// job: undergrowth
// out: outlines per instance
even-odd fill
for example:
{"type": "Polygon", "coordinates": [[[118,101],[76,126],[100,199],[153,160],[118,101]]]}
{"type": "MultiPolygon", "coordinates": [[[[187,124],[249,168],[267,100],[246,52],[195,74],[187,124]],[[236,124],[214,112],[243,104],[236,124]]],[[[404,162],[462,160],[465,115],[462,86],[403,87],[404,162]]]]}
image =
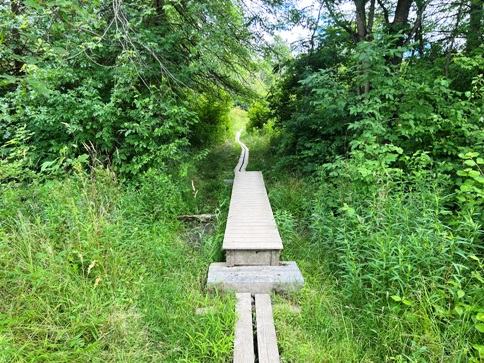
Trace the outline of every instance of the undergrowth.
{"type": "MultiPolygon", "coordinates": [[[[474,200],[469,208],[459,207],[445,177],[437,177],[433,170],[418,167],[409,175],[385,173],[374,174],[376,182],[366,184],[353,175],[350,161],[348,169],[334,177],[324,171],[310,177],[301,177],[296,168],[280,168],[264,174],[271,203],[284,245],[282,260],[296,260],[306,281],[302,291],[274,296],[274,310],[281,360],[288,362],[481,362],[483,357],[484,329],[484,288],[482,250],[482,217],[478,209],[471,207],[479,204],[474,200]]],[[[247,143],[253,156],[259,153],[266,168],[276,165],[270,143],[253,132],[247,143]]]]}
{"type": "MultiPolygon", "coordinates": [[[[73,161],[71,175],[47,179],[32,174],[27,181],[17,178],[22,165],[5,175],[0,190],[0,362],[231,362],[233,351],[234,295],[214,294],[204,290],[208,264],[222,259],[221,244],[230,195],[230,179],[240,151],[229,140],[177,170],[148,170],[135,181],[120,181],[112,171],[102,168],[88,169],[73,161]],[[178,214],[213,214],[211,226],[179,222],[178,214]]],[[[477,184],[470,181],[452,195],[448,180],[422,165],[407,176],[388,169],[373,172],[371,182],[358,179],[359,166],[350,163],[335,176],[327,167],[311,177],[302,177],[297,168],[278,165],[270,140],[276,134],[269,124],[263,130],[241,136],[250,149],[250,170],[262,170],[284,247],[282,260],[296,260],[306,280],[302,291],[273,296],[274,314],[281,360],[290,363],[331,362],[481,362],[484,355],[484,309],[482,243],[482,219],[477,184]]],[[[243,126],[246,120],[241,109],[232,112],[232,125],[243,126]]],[[[470,175],[471,156],[466,154],[465,172],[470,175]]]]}
{"type": "Polygon", "coordinates": [[[136,185],[119,181],[113,172],[102,168],[84,170],[76,164],[76,172],[60,180],[36,180],[30,184],[6,183],[0,189],[0,362],[229,362],[232,354],[233,328],[235,319],[233,295],[214,295],[204,290],[207,267],[218,256],[221,242],[220,226],[223,221],[222,213],[215,214],[214,231],[199,236],[196,243],[190,242],[189,236],[193,227],[184,225],[176,219],[179,213],[191,212],[190,190],[180,181],[163,171],[150,171],[141,176],[136,185]]]}

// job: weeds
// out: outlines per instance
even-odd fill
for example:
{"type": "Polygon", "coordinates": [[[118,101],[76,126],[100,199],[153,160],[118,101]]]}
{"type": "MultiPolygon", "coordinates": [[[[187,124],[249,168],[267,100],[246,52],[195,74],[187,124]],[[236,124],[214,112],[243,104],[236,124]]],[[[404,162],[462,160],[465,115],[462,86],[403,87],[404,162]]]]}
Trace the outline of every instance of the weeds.
{"type": "MultiPolygon", "coordinates": [[[[449,192],[449,180],[444,177],[436,177],[431,170],[416,167],[415,172],[407,176],[393,172],[373,175],[376,182],[363,185],[361,180],[351,177],[351,171],[333,176],[323,173],[317,178],[300,178],[292,170],[278,169],[277,173],[264,173],[272,205],[284,245],[282,260],[296,260],[306,280],[304,291],[276,298],[275,319],[282,359],[288,362],[468,362],[480,362],[484,356],[484,295],[482,271],[482,219],[475,209],[456,210],[454,195],[449,192]],[[300,313],[290,313],[289,306],[300,306],[300,313]]],[[[266,146],[261,152],[272,153],[266,146]]]]}
{"type": "Polygon", "coordinates": [[[210,261],[216,254],[219,236],[203,236],[203,249],[190,245],[183,237],[185,233],[175,216],[185,205],[180,187],[164,173],[150,172],[143,176],[138,187],[121,184],[109,170],[97,169],[87,173],[78,168],[76,174],[61,181],[36,182],[29,186],[2,185],[2,205],[0,231],[0,362],[38,361],[59,362],[177,362],[188,357],[199,362],[226,362],[231,354],[231,332],[234,315],[231,296],[208,297],[204,290],[204,277],[210,261]],[[218,308],[209,316],[194,317],[196,307],[214,305],[218,308]],[[205,340],[193,339],[205,335],[205,340]]]}

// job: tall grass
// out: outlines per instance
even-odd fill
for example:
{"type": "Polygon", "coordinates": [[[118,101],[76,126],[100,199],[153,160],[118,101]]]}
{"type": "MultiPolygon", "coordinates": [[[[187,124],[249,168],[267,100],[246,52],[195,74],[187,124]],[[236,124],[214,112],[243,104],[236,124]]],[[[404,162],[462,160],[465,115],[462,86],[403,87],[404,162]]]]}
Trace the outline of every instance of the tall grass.
{"type": "Polygon", "coordinates": [[[143,176],[138,187],[122,184],[109,170],[97,169],[87,173],[79,169],[75,174],[60,181],[36,182],[28,186],[4,185],[1,190],[0,261],[0,362],[7,362],[211,362],[228,362],[231,358],[234,320],[233,297],[229,295],[211,296],[204,290],[204,279],[213,255],[205,245],[219,243],[218,236],[203,236],[199,244],[189,244],[186,227],[176,220],[177,214],[187,208],[182,189],[174,180],[162,172],[152,172],[143,176]],[[205,314],[195,314],[199,308],[205,308],[205,314]]]}
{"type": "Polygon", "coordinates": [[[484,307],[484,293],[479,260],[482,250],[481,244],[482,226],[471,215],[464,218],[448,210],[447,195],[439,185],[439,181],[429,178],[412,183],[401,180],[391,181],[374,186],[373,193],[366,192],[355,183],[349,187],[353,195],[338,207],[334,209],[334,200],[342,200],[341,191],[349,188],[334,186],[334,193],[328,191],[327,186],[318,193],[318,202],[313,204],[311,225],[312,239],[319,242],[314,246],[330,259],[331,270],[336,274],[336,282],[342,290],[346,301],[357,311],[358,326],[365,327],[359,334],[366,334],[381,347],[380,358],[389,357],[397,361],[421,362],[461,362],[479,356],[473,345],[483,343],[483,336],[475,327],[477,317],[484,307]]]}

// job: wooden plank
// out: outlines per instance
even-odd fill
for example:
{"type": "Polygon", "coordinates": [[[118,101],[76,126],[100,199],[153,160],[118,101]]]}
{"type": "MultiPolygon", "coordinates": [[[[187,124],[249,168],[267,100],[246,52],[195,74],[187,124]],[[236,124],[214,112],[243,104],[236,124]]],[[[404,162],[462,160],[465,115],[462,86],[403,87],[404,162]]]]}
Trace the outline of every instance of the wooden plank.
{"type": "Polygon", "coordinates": [[[256,236],[270,238],[279,238],[279,234],[275,226],[273,228],[257,229],[252,230],[251,227],[245,227],[245,229],[237,229],[232,226],[226,230],[226,235],[247,236],[256,236]]]}
{"type": "Polygon", "coordinates": [[[239,233],[247,233],[264,235],[271,236],[275,236],[273,235],[279,236],[278,230],[276,225],[274,224],[271,226],[265,226],[261,227],[259,226],[245,225],[239,226],[239,223],[235,222],[231,222],[226,229],[226,233],[232,233],[230,232],[239,233]]]}
{"type": "Polygon", "coordinates": [[[257,250],[250,241],[251,240],[244,240],[232,246],[231,247],[230,249],[224,248],[225,251],[236,250],[251,250],[255,251],[262,250],[274,250],[278,251],[282,250],[282,246],[276,246],[279,248],[275,248],[275,247],[274,243],[264,243],[263,241],[259,241],[257,245],[257,250]]]}
{"type": "Polygon", "coordinates": [[[253,243],[254,245],[254,249],[257,249],[256,244],[257,243],[267,244],[276,247],[277,243],[276,238],[277,240],[278,235],[249,235],[245,236],[243,235],[235,236],[231,235],[227,235],[225,238],[228,243],[234,243],[232,244],[243,243],[253,243]]]}
{"type": "Polygon", "coordinates": [[[258,347],[258,363],[280,363],[275,327],[274,324],[272,307],[270,297],[268,294],[255,294],[256,319],[256,323],[258,347]]]}
{"type": "Polygon", "coordinates": [[[258,250],[281,250],[282,248],[281,246],[277,246],[270,241],[251,239],[247,239],[243,240],[239,240],[235,241],[231,240],[227,240],[227,244],[231,247],[228,249],[226,248],[225,250],[239,250],[241,249],[257,251],[258,250]]]}
{"type": "Polygon", "coordinates": [[[237,293],[236,295],[237,299],[236,310],[238,317],[235,327],[234,346],[234,363],[253,363],[255,359],[253,335],[252,312],[251,293],[237,293]]]}
{"type": "Polygon", "coordinates": [[[245,260],[249,261],[251,254],[247,251],[252,250],[256,253],[259,251],[272,251],[273,257],[264,258],[255,255],[254,263],[247,263],[250,265],[254,264],[258,265],[263,261],[269,261],[268,265],[277,265],[279,253],[283,248],[282,241],[276,225],[273,213],[264,183],[262,172],[258,171],[251,172],[239,172],[235,174],[226,229],[223,242],[223,248],[227,253],[227,266],[233,266],[238,264],[235,260],[239,262],[245,260]],[[235,259],[234,251],[247,250],[241,256],[240,252],[235,259]]]}
{"type": "Polygon", "coordinates": [[[255,250],[259,248],[258,245],[259,244],[266,246],[269,246],[274,249],[282,249],[282,244],[279,239],[275,236],[262,237],[250,236],[240,236],[238,237],[226,236],[224,241],[230,248],[225,249],[230,249],[237,248],[239,243],[244,245],[248,243],[253,244],[253,249],[255,250]]]}

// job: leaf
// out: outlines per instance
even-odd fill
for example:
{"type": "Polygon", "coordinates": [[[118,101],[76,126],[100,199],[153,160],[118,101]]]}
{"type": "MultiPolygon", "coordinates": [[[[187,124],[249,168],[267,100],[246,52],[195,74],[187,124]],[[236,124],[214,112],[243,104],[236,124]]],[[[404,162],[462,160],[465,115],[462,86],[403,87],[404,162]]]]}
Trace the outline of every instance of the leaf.
{"type": "Polygon", "coordinates": [[[399,302],[402,301],[401,297],[400,297],[397,295],[392,295],[391,298],[395,301],[399,302]]]}
{"type": "Polygon", "coordinates": [[[25,0],[24,3],[27,7],[30,7],[38,10],[39,9],[41,8],[39,0],[25,0]]]}
{"type": "Polygon", "coordinates": [[[89,155],[87,154],[83,154],[78,157],[77,157],[76,161],[80,162],[81,163],[86,163],[88,161],[89,155]]]}
{"type": "Polygon", "coordinates": [[[414,304],[413,302],[407,299],[402,299],[402,301],[405,305],[409,306],[413,306],[414,304]]]}
{"type": "Polygon", "coordinates": [[[390,153],[389,153],[385,155],[384,158],[387,163],[390,163],[396,161],[396,160],[398,156],[398,154],[390,153]]]}
{"type": "Polygon", "coordinates": [[[473,178],[477,176],[480,176],[480,173],[478,171],[474,170],[469,170],[468,173],[469,176],[473,178]]]}
{"type": "Polygon", "coordinates": [[[41,169],[41,171],[45,171],[46,170],[52,166],[56,163],[56,160],[52,161],[46,161],[42,164],[41,169]]]}
{"type": "Polygon", "coordinates": [[[465,296],[465,292],[462,290],[458,290],[457,295],[459,299],[460,299],[465,296]]]}
{"type": "Polygon", "coordinates": [[[475,326],[475,327],[479,332],[484,333],[484,324],[482,323],[477,323],[475,326]]]}
{"type": "Polygon", "coordinates": [[[463,307],[459,305],[454,308],[454,309],[458,315],[462,315],[464,311],[463,307]]]}
{"type": "Polygon", "coordinates": [[[464,163],[465,164],[469,166],[471,166],[471,167],[476,165],[476,162],[472,160],[465,160],[464,163]]]}
{"type": "Polygon", "coordinates": [[[484,321],[484,313],[481,312],[476,315],[476,319],[480,321],[484,321]]]}
{"type": "Polygon", "coordinates": [[[51,92],[43,83],[36,81],[28,79],[27,78],[27,82],[34,91],[44,96],[49,96],[51,92]]]}
{"type": "Polygon", "coordinates": [[[474,344],[473,343],[473,348],[477,350],[479,354],[479,357],[484,357],[484,345],[474,344]]]}
{"type": "Polygon", "coordinates": [[[3,74],[1,75],[0,76],[0,87],[3,86],[14,83],[18,80],[17,79],[16,77],[4,74],[3,74]]]}
{"type": "Polygon", "coordinates": [[[477,176],[473,177],[474,180],[480,183],[484,184],[484,177],[479,175],[480,176],[477,176]]]}

